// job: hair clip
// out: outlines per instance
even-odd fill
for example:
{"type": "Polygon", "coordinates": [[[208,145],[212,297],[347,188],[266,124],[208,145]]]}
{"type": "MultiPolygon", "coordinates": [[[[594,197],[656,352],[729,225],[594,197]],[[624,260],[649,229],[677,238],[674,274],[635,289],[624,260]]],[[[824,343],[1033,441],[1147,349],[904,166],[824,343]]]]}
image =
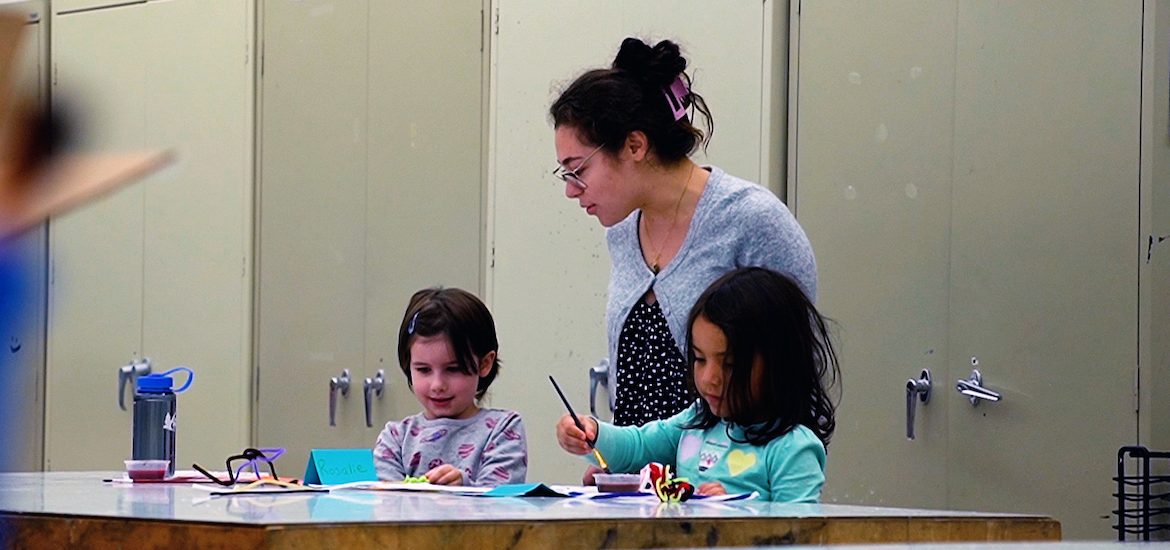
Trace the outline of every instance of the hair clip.
{"type": "Polygon", "coordinates": [[[685,97],[689,92],[689,90],[682,73],[680,73],[668,88],[664,88],[664,94],[672,111],[674,118],[676,121],[682,118],[686,115],[686,105],[684,101],[685,97]]]}
{"type": "Polygon", "coordinates": [[[416,313],[412,317],[406,329],[407,335],[412,335],[415,329],[415,325],[420,311],[416,311],[416,313]]]}

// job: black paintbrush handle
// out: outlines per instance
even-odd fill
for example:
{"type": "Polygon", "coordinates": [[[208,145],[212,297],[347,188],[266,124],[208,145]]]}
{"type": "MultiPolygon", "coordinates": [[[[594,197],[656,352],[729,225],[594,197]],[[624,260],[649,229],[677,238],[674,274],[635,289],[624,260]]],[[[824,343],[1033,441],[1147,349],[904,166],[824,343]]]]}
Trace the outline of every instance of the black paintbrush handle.
{"type": "Polygon", "coordinates": [[[575,413],[566,397],[552,375],[549,375],[549,379],[560,398],[577,426],[584,434],[585,428],[584,426],[575,413]]]}

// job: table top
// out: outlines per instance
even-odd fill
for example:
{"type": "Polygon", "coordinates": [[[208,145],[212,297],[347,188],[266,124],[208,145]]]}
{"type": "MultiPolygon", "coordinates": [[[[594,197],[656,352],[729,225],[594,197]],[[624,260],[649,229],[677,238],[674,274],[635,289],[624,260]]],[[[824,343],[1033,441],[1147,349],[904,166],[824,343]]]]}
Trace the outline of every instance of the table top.
{"type": "MultiPolygon", "coordinates": [[[[1027,542],[925,543],[844,545],[834,545],[832,550],[1153,550],[1157,549],[1162,550],[1170,549],[1170,542],[1155,542],[1143,543],[1108,541],[1058,541],[1054,542],[1036,541],[1027,542]]],[[[784,547],[788,550],[805,550],[824,547],[819,545],[797,545],[784,547]]],[[[737,550],[752,550],[749,548],[740,548],[737,550]]]]}
{"type": "Polygon", "coordinates": [[[610,499],[488,497],[390,491],[341,490],[325,493],[212,497],[209,492],[186,484],[137,484],[105,482],[101,480],[122,475],[118,472],[0,473],[0,514],[30,514],[253,525],[257,526],[380,522],[419,523],[513,521],[599,520],[641,518],[749,519],[756,518],[868,518],[1047,519],[1043,516],[826,504],[784,504],[759,501],[695,502],[667,505],[651,501],[610,499]]]}

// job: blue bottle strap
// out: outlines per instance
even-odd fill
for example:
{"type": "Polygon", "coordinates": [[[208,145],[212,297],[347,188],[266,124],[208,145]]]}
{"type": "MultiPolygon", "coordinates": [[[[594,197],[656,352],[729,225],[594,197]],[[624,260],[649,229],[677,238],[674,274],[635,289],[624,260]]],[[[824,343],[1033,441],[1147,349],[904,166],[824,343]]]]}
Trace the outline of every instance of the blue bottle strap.
{"type": "Polygon", "coordinates": [[[194,376],[193,371],[189,368],[185,366],[180,366],[162,373],[163,376],[168,376],[175,372],[182,371],[187,373],[188,377],[185,383],[180,387],[172,391],[175,393],[179,393],[185,391],[192,383],[194,376]]]}

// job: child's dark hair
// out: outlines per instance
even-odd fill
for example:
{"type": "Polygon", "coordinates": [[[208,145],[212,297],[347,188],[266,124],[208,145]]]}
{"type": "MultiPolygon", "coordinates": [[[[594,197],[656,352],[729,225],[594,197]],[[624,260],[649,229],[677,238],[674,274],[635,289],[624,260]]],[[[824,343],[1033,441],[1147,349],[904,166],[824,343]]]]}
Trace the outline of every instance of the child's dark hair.
{"type": "Polygon", "coordinates": [[[700,144],[706,147],[714,128],[713,120],[705,102],[699,94],[689,91],[682,99],[684,105],[703,115],[706,121],[706,132],[692,124],[689,115],[676,120],[666,95],[669,87],[681,75],[690,91],[691,78],[684,72],[688,63],[681,55],[678,45],[668,40],[660,41],[652,47],[639,39],[630,37],[624,40],[611,68],[590,70],[580,76],[568,86],[549,109],[555,127],[567,126],[577,129],[585,142],[602,146],[608,153],[615,153],[622,148],[629,133],[639,130],[646,135],[651,150],[667,165],[681,161],[695,151],[700,144]]]}
{"type": "Polygon", "coordinates": [[[430,288],[416,292],[409,301],[398,335],[398,360],[410,386],[411,384],[410,366],[411,358],[410,347],[416,337],[428,337],[445,334],[449,340],[462,372],[469,374],[478,374],[479,367],[477,359],[495,350],[497,355],[489,374],[480,378],[477,385],[476,398],[480,400],[499,372],[498,341],[493,319],[487,307],[473,294],[458,288],[430,288]]]}
{"type": "MultiPolygon", "coordinates": [[[[757,267],[746,267],[729,272],[712,283],[697,300],[689,315],[687,338],[691,342],[694,323],[700,316],[716,326],[726,335],[727,347],[724,368],[732,371],[723,393],[731,415],[727,420],[741,427],[749,444],[762,445],[802,425],[811,429],[826,447],[835,428],[835,407],[826,389],[838,383],[840,374],[837,358],[826,327],[826,320],[792,279],[774,271],[757,267]],[[758,357],[764,370],[753,400],[752,371],[758,357]]],[[[691,427],[708,428],[715,426],[720,420],[703,400],[702,411],[691,427]]],[[[689,368],[694,369],[695,353],[693,347],[688,352],[689,368]]]]}

